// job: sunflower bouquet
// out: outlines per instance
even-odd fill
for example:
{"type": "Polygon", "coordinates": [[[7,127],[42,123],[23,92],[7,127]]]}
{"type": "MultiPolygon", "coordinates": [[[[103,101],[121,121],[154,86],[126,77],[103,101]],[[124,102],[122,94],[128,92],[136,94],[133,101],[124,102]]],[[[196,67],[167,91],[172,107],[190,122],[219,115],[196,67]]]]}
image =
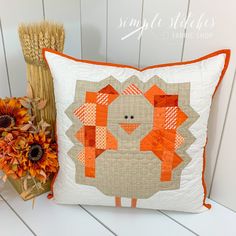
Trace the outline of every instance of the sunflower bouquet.
{"type": "Polygon", "coordinates": [[[24,200],[30,199],[42,193],[49,191],[50,187],[50,181],[57,171],[58,170],[57,151],[57,146],[51,136],[50,125],[42,120],[40,122],[36,122],[35,115],[37,111],[44,108],[46,104],[45,100],[30,97],[18,98],[12,98],[0,99],[0,169],[3,173],[1,177],[3,181],[9,180],[24,200]]]}

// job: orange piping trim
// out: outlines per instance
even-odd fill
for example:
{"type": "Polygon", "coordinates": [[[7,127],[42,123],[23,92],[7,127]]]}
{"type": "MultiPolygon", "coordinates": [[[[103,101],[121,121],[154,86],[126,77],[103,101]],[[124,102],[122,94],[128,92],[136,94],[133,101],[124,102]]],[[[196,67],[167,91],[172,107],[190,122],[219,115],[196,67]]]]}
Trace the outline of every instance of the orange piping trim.
{"type": "Polygon", "coordinates": [[[206,203],[207,191],[205,179],[206,159],[206,150],[207,140],[206,143],[204,147],[203,158],[203,163],[202,178],[202,183],[204,191],[204,193],[203,204],[206,208],[211,209],[211,204],[208,204],[206,203]]]}
{"type": "Polygon", "coordinates": [[[136,208],[137,204],[137,199],[136,198],[132,198],[131,201],[131,208],[136,208]]]}
{"type": "Polygon", "coordinates": [[[115,199],[115,203],[116,207],[121,207],[121,197],[116,196],[115,199]]]}
{"type": "Polygon", "coordinates": [[[55,181],[59,171],[59,166],[58,169],[56,173],[55,173],[51,182],[50,186],[51,194],[50,192],[47,196],[48,199],[52,199],[54,197],[54,193],[53,188],[55,181]]]}

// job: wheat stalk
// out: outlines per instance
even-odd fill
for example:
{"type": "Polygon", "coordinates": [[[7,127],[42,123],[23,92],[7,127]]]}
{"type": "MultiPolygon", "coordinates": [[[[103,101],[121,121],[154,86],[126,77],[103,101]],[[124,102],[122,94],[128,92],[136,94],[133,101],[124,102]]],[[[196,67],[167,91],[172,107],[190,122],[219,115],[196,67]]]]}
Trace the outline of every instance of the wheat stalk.
{"type": "Polygon", "coordinates": [[[52,77],[49,69],[43,57],[42,52],[42,48],[50,48],[62,52],[64,48],[64,43],[65,35],[63,25],[45,21],[40,23],[30,24],[24,24],[20,25],[18,31],[23,53],[27,66],[27,79],[29,83],[32,88],[34,98],[46,99],[47,103],[46,107],[42,110],[38,111],[36,115],[36,119],[38,122],[42,119],[53,126],[54,128],[55,124],[55,118],[56,114],[54,94],[52,77]]]}
{"type": "Polygon", "coordinates": [[[64,47],[64,37],[65,39],[64,29],[62,25],[45,21],[41,23],[31,24],[24,24],[20,25],[18,30],[24,57],[27,63],[35,65],[46,66],[45,62],[42,55],[42,48],[50,48],[62,52],[64,47]]]}

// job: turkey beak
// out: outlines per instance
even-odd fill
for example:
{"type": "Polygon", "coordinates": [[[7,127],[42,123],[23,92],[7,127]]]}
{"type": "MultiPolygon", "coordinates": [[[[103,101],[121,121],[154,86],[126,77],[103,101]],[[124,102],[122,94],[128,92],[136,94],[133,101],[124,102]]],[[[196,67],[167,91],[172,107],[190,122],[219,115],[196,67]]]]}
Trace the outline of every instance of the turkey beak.
{"type": "Polygon", "coordinates": [[[120,127],[129,134],[133,133],[133,131],[135,131],[140,125],[140,123],[120,123],[120,127]]]}

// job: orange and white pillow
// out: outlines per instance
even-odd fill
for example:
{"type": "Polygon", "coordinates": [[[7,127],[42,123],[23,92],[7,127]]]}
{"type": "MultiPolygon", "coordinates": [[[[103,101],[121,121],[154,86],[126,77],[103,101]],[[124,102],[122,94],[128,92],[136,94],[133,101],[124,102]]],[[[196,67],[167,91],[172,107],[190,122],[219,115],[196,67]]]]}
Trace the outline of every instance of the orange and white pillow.
{"type": "Polygon", "coordinates": [[[53,187],[54,198],[57,203],[68,204],[82,204],[160,209],[193,212],[199,212],[211,207],[205,203],[206,191],[204,180],[204,152],[207,135],[207,124],[213,95],[224,75],[228,65],[230,50],[221,50],[193,61],[151,66],[141,70],[128,66],[79,60],[49,49],[44,49],[44,56],[50,68],[53,77],[57,112],[57,137],[59,149],[59,159],[60,169],[53,187]]]}

